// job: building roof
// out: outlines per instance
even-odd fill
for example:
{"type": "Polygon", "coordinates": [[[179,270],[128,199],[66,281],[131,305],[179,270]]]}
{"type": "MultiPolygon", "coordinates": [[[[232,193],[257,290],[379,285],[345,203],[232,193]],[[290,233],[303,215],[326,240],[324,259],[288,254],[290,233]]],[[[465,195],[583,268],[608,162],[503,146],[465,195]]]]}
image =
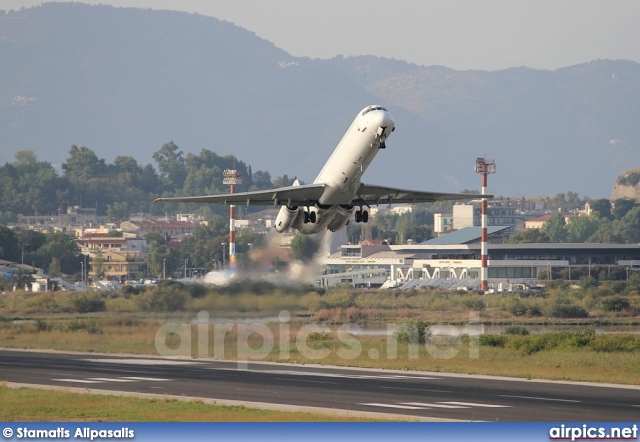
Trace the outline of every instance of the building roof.
{"type": "MultiPolygon", "coordinates": [[[[467,227],[420,243],[420,245],[458,245],[479,242],[481,238],[481,227],[477,226],[472,227],[467,227]]],[[[487,229],[487,234],[490,235],[510,229],[510,226],[489,226],[487,229]]]]}

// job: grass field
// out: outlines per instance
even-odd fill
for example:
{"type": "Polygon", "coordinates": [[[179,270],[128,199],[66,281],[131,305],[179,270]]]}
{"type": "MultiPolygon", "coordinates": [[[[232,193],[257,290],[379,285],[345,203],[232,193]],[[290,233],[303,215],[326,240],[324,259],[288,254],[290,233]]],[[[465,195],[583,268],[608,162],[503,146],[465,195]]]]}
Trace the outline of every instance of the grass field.
{"type": "Polygon", "coordinates": [[[210,358],[261,360],[306,364],[310,363],[390,369],[436,371],[548,379],[602,382],[629,384],[640,384],[640,337],[631,335],[588,335],[588,342],[580,340],[584,332],[551,333],[539,335],[512,336],[507,340],[503,334],[492,340],[486,335],[480,339],[463,336],[458,339],[441,337],[411,345],[408,341],[397,336],[360,336],[348,334],[338,335],[337,327],[317,329],[306,323],[229,325],[229,329],[208,325],[186,325],[178,334],[168,333],[160,346],[156,346],[156,337],[167,322],[123,317],[105,316],[79,319],[60,318],[16,323],[0,322],[0,347],[19,348],[37,348],[106,353],[118,353],[210,358]],[[191,341],[189,346],[183,345],[183,336],[191,341]],[[206,346],[199,345],[206,339],[206,346]]]}
{"type": "Polygon", "coordinates": [[[208,404],[201,401],[188,401],[173,399],[147,399],[97,394],[78,393],[28,388],[13,389],[0,384],[0,421],[9,422],[30,421],[49,422],[64,421],[87,422],[335,422],[374,421],[383,419],[373,419],[360,416],[344,416],[316,413],[263,410],[243,407],[216,405],[208,404]]]}
{"type": "MultiPolygon", "coordinates": [[[[565,287],[553,288],[541,297],[496,294],[483,296],[463,293],[422,292],[378,292],[338,289],[324,294],[307,288],[291,290],[269,289],[256,284],[217,291],[171,284],[137,292],[107,293],[14,293],[0,297],[0,347],[27,349],[50,349],[87,352],[250,360],[408,370],[433,371],[640,385],[640,335],[597,335],[588,324],[607,323],[640,324],[640,288],[628,288],[614,293],[603,289],[569,290],[565,287]],[[524,324],[513,328],[512,334],[468,336],[464,328],[469,321],[492,324],[524,324]],[[383,328],[389,324],[400,325],[402,333],[379,335],[343,333],[340,328],[347,323],[383,328]],[[576,324],[574,331],[525,335],[528,324],[576,324]],[[459,337],[435,336],[417,332],[439,323],[462,333],[459,337]],[[226,319],[224,324],[210,324],[208,318],[243,318],[242,322],[226,319]]],[[[318,414],[260,410],[170,399],[145,399],[33,389],[11,389],[0,384],[0,421],[360,421],[362,417],[341,417],[318,414]]]]}

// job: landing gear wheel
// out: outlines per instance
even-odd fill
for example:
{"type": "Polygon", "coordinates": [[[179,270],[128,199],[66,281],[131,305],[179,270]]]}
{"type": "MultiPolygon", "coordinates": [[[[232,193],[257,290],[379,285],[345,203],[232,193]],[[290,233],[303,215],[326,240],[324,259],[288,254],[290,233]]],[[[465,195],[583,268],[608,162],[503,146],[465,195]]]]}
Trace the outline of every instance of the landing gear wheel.
{"type": "Polygon", "coordinates": [[[363,210],[362,213],[361,218],[363,223],[367,223],[369,218],[369,215],[367,210],[363,210]]]}
{"type": "Polygon", "coordinates": [[[310,222],[310,216],[309,212],[305,212],[307,211],[303,212],[304,214],[304,224],[306,224],[310,222]]]}
{"type": "Polygon", "coordinates": [[[309,221],[314,224],[316,223],[317,219],[317,215],[315,211],[311,211],[309,214],[309,221]]]}
{"type": "Polygon", "coordinates": [[[355,222],[358,223],[362,222],[362,212],[360,210],[356,210],[358,211],[355,211],[355,222]]]}

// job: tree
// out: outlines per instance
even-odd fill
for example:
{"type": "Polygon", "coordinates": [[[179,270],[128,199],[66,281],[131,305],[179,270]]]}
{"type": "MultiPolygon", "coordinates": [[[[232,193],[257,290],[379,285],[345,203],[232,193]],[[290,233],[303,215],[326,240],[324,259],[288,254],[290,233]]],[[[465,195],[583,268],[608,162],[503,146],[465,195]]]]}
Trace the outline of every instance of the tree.
{"type": "Polygon", "coordinates": [[[69,152],[69,157],[66,162],[61,165],[64,172],[64,176],[72,181],[79,182],[83,182],[104,174],[106,171],[105,159],[99,159],[93,151],[86,147],[79,148],[75,145],[72,145],[69,152]]]}
{"type": "Polygon", "coordinates": [[[313,236],[300,234],[293,238],[291,242],[291,255],[293,259],[304,262],[312,262],[319,249],[320,246],[318,242],[313,236]]]}
{"type": "Polygon", "coordinates": [[[620,238],[616,230],[616,225],[618,221],[613,222],[606,218],[601,218],[599,222],[599,226],[595,233],[588,238],[587,242],[600,243],[621,243],[620,238]]]}
{"type": "Polygon", "coordinates": [[[528,243],[550,243],[551,240],[547,234],[540,229],[526,229],[522,231],[511,235],[507,241],[509,244],[528,243]]]}
{"type": "Polygon", "coordinates": [[[632,209],[639,205],[635,201],[630,199],[620,198],[621,199],[616,199],[613,205],[611,212],[613,218],[619,220],[623,217],[632,209]]]}
{"type": "Polygon", "coordinates": [[[173,141],[164,144],[161,149],[153,154],[153,158],[156,162],[161,176],[165,181],[167,185],[170,189],[180,189],[183,187],[187,173],[185,165],[185,161],[183,157],[183,153],[175,143],[173,141]]]}
{"type": "Polygon", "coordinates": [[[21,252],[18,243],[16,235],[12,230],[5,226],[0,226],[0,258],[10,261],[17,262],[19,261],[21,252]]]}
{"type": "Polygon", "coordinates": [[[588,241],[597,231],[600,226],[600,221],[597,213],[593,213],[589,216],[573,216],[569,218],[569,222],[566,226],[566,241],[572,243],[583,243],[588,241]]]}
{"type": "Polygon", "coordinates": [[[44,245],[38,249],[37,254],[36,264],[47,271],[54,257],[58,259],[59,263],[59,270],[64,274],[70,275],[81,271],[81,260],[83,259],[78,247],[73,238],[61,232],[50,232],[46,234],[46,241],[44,245]]]}
{"type": "MultiPolygon", "coordinates": [[[[219,263],[223,261],[223,248],[222,243],[228,243],[229,239],[228,232],[228,219],[219,215],[215,215],[209,219],[207,225],[202,225],[193,230],[193,234],[182,240],[180,251],[182,255],[182,259],[188,259],[190,267],[196,267],[208,269],[215,267],[219,263]]],[[[228,261],[228,255],[224,257],[228,261]]]]}
{"type": "Polygon", "coordinates": [[[177,250],[169,248],[165,245],[158,242],[153,242],[150,247],[150,251],[145,257],[145,262],[150,273],[158,277],[163,277],[167,275],[171,275],[178,267],[181,261],[179,252],[177,250]]]}
{"type": "Polygon", "coordinates": [[[611,212],[611,204],[610,200],[606,199],[598,199],[590,203],[591,209],[593,211],[598,212],[601,218],[606,218],[610,220],[613,219],[611,212]]]}
{"type": "Polygon", "coordinates": [[[273,187],[273,186],[269,172],[264,172],[260,170],[253,174],[253,182],[256,189],[269,189],[273,187]]]}
{"type": "Polygon", "coordinates": [[[60,276],[61,274],[60,265],[59,261],[57,257],[53,257],[49,265],[48,274],[51,276],[60,276]]]}
{"type": "Polygon", "coordinates": [[[551,242],[559,243],[566,242],[566,238],[567,234],[566,229],[566,224],[564,215],[562,213],[558,213],[551,216],[544,224],[542,228],[542,232],[546,234],[550,238],[551,242]]]}
{"type": "Polygon", "coordinates": [[[274,187],[285,187],[293,185],[294,180],[295,182],[295,177],[293,178],[289,178],[287,174],[283,174],[285,175],[281,176],[275,178],[272,183],[274,187]]]}
{"type": "Polygon", "coordinates": [[[114,161],[112,168],[120,183],[128,186],[135,187],[137,186],[138,177],[142,171],[137,162],[132,156],[117,156],[114,161]]]}
{"type": "Polygon", "coordinates": [[[31,276],[26,272],[25,272],[23,268],[18,268],[15,272],[13,276],[13,283],[16,289],[27,290],[28,285],[31,281],[31,276]]]}
{"type": "Polygon", "coordinates": [[[39,162],[32,150],[20,150],[15,155],[15,163],[11,165],[5,165],[0,172],[0,208],[12,210],[17,213],[29,214],[50,213],[57,210],[63,182],[58,176],[52,164],[48,162],[39,162]]]}
{"type": "Polygon", "coordinates": [[[105,274],[104,267],[104,258],[102,249],[97,249],[91,261],[91,265],[92,271],[95,276],[97,280],[104,278],[105,274]]]}
{"type": "Polygon", "coordinates": [[[640,205],[632,209],[621,218],[618,224],[618,230],[621,240],[630,243],[640,243],[640,205]]]}

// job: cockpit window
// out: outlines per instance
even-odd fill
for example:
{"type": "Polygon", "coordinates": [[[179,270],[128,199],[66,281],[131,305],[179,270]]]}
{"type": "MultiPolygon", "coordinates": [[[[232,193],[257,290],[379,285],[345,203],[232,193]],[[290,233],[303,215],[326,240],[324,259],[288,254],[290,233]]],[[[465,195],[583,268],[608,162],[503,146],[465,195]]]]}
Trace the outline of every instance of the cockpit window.
{"type": "Polygon", "coordinates": [[[379,110],[387,111],[387,109],[383,107],[379,106],[371,106],[367,108],[362,112],[362,116],[363,116],[372,111],[379,110]]]}

